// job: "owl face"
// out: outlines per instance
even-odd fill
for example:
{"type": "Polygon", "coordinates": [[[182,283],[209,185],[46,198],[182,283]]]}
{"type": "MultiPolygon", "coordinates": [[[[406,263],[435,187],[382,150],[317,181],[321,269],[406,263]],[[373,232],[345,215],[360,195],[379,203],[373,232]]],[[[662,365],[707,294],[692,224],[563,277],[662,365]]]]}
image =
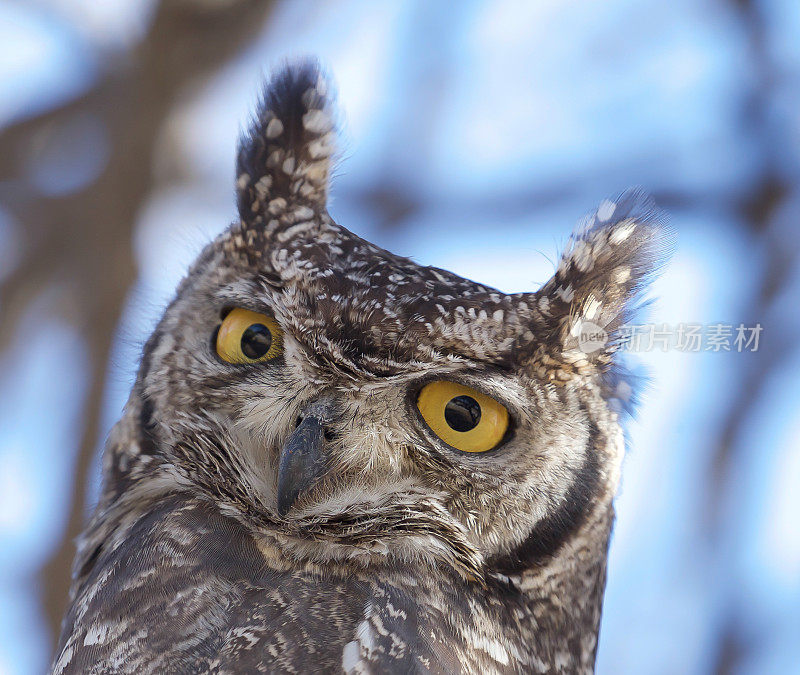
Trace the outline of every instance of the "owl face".
{"type": "Polygon", "coordinates": [[[347,559],[375,565],[399,558],[444,563],[469,576],[517,570],[554,555],[577,532],[599,495],[613,494],[623,449],[614,354],[618,334],[665,241],[651,202],[635,192],[605,204],[577,230],[552,279],[537,292],[509,295],[438,269],[423,267],[374,246],[334,223],[326,211],[328,172],[334,145],[328,85],[313,63],[281,72],[269,85],[251,131],[240,146],[237,182],[240,220],[201,253],[147,345],[131,406],[136,412],[150,468],[239,518],[257,535],[279,540],[284,550],[315,560],[347,559]],[[582,333],[588,325],[605,336],[598,348],[586,349],[582,333]]]}

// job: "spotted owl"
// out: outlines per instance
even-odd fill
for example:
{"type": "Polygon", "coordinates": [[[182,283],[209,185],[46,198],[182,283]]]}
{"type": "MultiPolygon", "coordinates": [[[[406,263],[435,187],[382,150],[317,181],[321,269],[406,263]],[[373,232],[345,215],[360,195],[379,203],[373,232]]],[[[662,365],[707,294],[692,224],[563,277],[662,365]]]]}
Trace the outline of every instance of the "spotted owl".
{"type": "Polygon", "coordinates": [[[509,294],[382,250],[333,222],[326,207],[337,136],[330,84],[314,60],[284,66],[267,84],[251,125],[238,146],[236,188],[239,219],[199,254],[145,346],[131,397],[104,450],[102,496],[78,544],[69,604],[52,669],[53,673],[442,673],[591,673],[595,660],[615,495],[625,443],[621,423],[632,391],[618,358],[626,324],[669,247],[670,235],[650,197],[634,190],[605,202],[575,230],[551,279],[535,292],[509,294]]]}

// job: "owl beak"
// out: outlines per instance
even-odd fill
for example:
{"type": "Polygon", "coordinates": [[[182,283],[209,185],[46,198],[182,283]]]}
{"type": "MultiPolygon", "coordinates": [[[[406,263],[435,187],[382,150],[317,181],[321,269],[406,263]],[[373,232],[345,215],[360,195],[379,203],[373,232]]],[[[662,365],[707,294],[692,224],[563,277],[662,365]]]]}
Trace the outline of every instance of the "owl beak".
{"type": "Polygon", "coordinates": [[[284,444],[280,457],[277,491],[278,497],[277,503],[278,513],[284,517],[300,495],[312,487],[326,471],[326,459],[324,451],[325,431],[325,420],[321,414],[306,414],[284,444]]]}

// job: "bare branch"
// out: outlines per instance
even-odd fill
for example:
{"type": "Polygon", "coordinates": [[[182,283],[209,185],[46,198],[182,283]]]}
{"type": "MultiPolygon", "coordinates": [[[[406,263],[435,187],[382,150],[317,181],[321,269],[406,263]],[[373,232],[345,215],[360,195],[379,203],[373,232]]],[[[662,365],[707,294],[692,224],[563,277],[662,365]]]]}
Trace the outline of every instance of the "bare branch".
{"type": "Polygon", "coordinates": [[[152,170],[159,132],[170,109],[186,88],[214,71],[237,53],[262,27],[272,3],[262,0],[233,0],[217,3],[194,0],[162,0],[155,12],[150,29],[143,42],[113,65],[90,91],[44,114],[14,123],[0,132],[0,179],[4,204],[18,221],[24,248],[19,266],[0,285],[4,317],[0,325],[0,349],[9,342],[30,299],[53,285],[69,297],[59,308],[63,317],[82,333],[90,353],[90,381],[67,529],[55,552],[42,570],[42,601],[54,639],[57,635],[68,592],[70,564],[74,553],[73,542],[83,524],[88,472],[98,439],[106,365],[122,307],[136,273],[131,241],[137,213],[153,186],[152,170]],[[97,179],[75,193],[50,197],[40,194],[24,174],[31,149],[44,132],[54,133],[80,114],[90,115],[104,126],[111,145],[108,160],[97,179]]]}

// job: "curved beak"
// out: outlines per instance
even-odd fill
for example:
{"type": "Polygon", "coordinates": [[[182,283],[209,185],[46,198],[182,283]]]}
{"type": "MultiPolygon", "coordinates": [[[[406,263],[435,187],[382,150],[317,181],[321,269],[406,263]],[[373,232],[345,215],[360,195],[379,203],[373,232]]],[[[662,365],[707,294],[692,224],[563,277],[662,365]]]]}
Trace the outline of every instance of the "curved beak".
{"type": "Polygon", "coordinates": [[[324,450],[326,420],[330,418],[330,407],[319,403],[310,405],[298,425],[288,438],[281,452],[279,464],[277,487],[277,508],[280,515],[285,516],[301,494],[310,489],[327,470],[327,458],[324,450]]]}

